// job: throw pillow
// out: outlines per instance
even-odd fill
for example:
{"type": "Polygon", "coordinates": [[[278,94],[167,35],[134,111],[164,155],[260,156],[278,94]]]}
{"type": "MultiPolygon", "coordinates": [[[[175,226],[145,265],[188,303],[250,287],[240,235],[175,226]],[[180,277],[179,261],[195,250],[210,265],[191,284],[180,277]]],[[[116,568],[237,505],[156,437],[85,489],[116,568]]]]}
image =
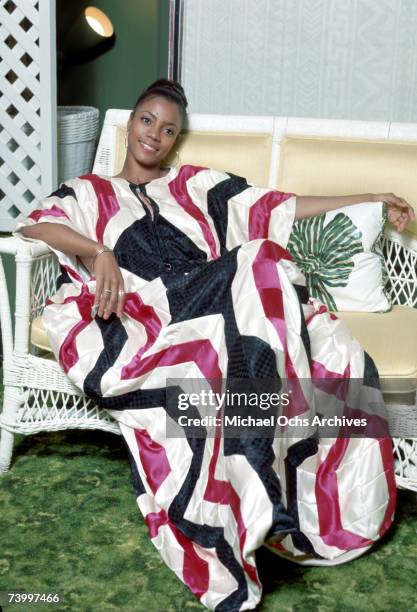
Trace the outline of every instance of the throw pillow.
{"type": "Polygon", "coordinates": [[[379,244],[379,240],[386,220],[386,207],[384,203],[366,202],[344,207],[330,212],[296,221],[287,247],[295,262],[305,275],[310,295],[320,300],[332,311],[385,312],[392,307],[384,289],[387,279],[387,274],[383,257],[379,244]]]}

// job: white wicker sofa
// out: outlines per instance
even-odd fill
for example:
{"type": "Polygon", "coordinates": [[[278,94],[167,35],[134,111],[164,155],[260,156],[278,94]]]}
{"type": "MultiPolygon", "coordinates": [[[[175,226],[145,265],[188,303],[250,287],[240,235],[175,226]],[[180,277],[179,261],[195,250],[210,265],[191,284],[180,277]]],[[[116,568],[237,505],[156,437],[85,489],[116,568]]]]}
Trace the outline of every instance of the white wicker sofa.
{"type": "MultiPolygon", "coordinates": [[[[417,205],[417,125],[289,118],[206,115],[194,115],[189,117],[189,130],[179,148],[181,162],[214,167],[245,176],[252,182],[302,194],[318,195],[394,191],[417,205]]],[[[40,320],[46,298],[53,293],[58,269],[55,257],[44,243],[8,237],[0,239],[0,254],[14,254],[16,263],[16,304],[14,332],[2,262],[0,258],[0,310],[3,341],[4,404],[0,419],[0,472],[6,472],[10,467],[14,433],[26,434],[72,428],[97,429],[120,433],[117,423],[79,392],[69,381],[51,354],[40,320]]],[[[381,374],[384,393],[389,404],[389,411],[401,436],[394,439],[397,485],[417,490],[417,222],[400,235],[388,227],[382,239],[389,275],[388,289],[395,305],[390,313],[341,313],[355,335],[374,359],[381,374]]],[[[110,176],[117,173],[123,163],[125,127],[129,116],[128,110],[109,110],[106,115],[94,166],[94,173],[110,176]]]]}

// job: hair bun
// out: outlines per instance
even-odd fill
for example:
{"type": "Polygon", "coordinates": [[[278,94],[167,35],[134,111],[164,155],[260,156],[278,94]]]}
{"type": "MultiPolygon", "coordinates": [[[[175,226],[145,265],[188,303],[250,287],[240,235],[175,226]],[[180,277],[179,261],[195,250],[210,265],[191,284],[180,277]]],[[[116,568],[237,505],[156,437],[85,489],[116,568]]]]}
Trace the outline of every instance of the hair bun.
{"type": "Polygon", "coordinates": [[[134,112],[138,106],[140,104],[149,97],[160,95],[176,103],[180,107],[183,123],[186,119],[186,111],[188,103],[184,90],[181,84],[177,81],[163,78],[157,80],[147,87],[141,94],[135,104],[133,111],[134,112]]]}
{"type": "Polygon", "coordinates": [[[178,81],[167,79],[158,79],[150,85],[147,88],[144,93],[148,94],[156,90],[164,90],[168,92],[173,92],[177,94],[181,99],[186,109],[188,102],[184,90],[182,86],[178,81]]]}

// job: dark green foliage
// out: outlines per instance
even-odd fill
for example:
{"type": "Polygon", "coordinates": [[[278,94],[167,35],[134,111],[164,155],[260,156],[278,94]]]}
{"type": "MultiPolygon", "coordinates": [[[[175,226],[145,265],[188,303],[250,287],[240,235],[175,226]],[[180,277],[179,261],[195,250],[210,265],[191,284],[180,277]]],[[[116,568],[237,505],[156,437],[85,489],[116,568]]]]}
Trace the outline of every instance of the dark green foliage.
{"type": "Polygon", "coordinates": [[[310,295],[320,300],[331,310],[338,310],[329,289],[333,287],[345,287],[348,283],[354,264],[351,258],[356,254],[363,251],[361,231],[354,225],[349,217],[343,213],[339,213],[324,227],[325,214],[296,221],[288,244],[288,248],[294,260],[305,276],[310,295]]]}

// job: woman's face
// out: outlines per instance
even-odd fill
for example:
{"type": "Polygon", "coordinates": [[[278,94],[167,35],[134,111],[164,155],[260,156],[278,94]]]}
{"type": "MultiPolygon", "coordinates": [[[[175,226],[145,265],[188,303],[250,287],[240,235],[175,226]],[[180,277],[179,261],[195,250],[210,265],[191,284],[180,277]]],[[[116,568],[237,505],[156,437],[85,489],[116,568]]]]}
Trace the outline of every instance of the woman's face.
{"type": "Polygon", "coordinates": [[[160,96],[153,96],[142,101],[128,121],[128,154],[132,155],[137,163],[148,168],[159,166],[162,161],[168,154],[174,145],[182,126],[182,118],[179,106],[174,102],[160,96]]]}

